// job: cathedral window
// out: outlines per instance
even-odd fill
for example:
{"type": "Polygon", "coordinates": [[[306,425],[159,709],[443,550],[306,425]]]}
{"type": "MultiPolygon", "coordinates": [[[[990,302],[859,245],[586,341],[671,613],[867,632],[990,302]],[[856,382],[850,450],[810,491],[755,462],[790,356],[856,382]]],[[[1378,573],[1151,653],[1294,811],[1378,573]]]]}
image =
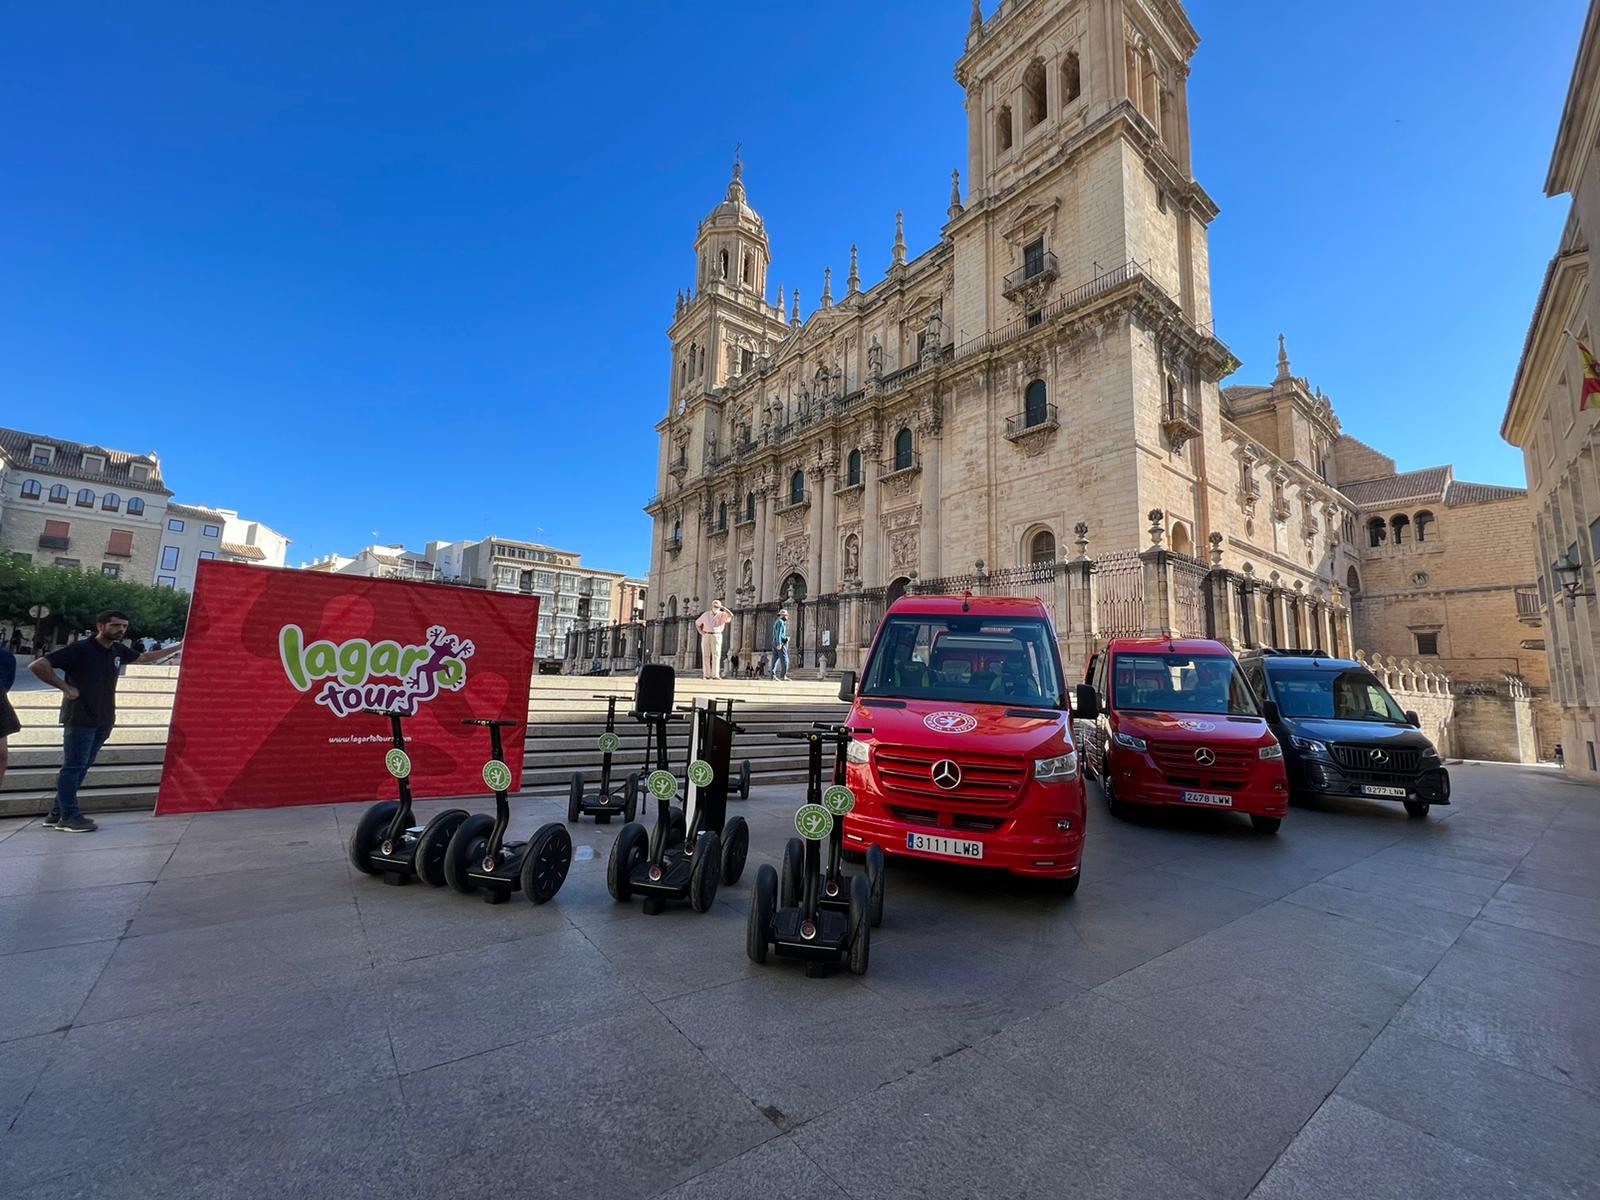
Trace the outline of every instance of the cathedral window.
{"type": "Polygon", "coordinates": [[[1013,142],[1012,112],[1009,105],[1003,105],[997,117],[997,143],[999,151],[1003,153],[1011,149],[1013,142]]]}
{"type": "Polygon", "coordinates": [[[1370,548],[1378,548],[1385,544],[1387,537],[1387,528],[1386,523],[1382,517],[1373,517],[1368,523],[1367,527],[1369,544],[1370,548]]]}
{"type": "Polygon", "coordinates": [[[1040,237],[1031,242],[1024,248],[1023,255],[1024,277],[1030,279],[1042,273],[1045,268],[1045,256],[1044,239],[1040,237]]]}
{"type": "Polygon", "coordinates": [[[1429,529],[1436,519],[1431,511],[1425,510],[1416,514],[1414,525],[1416,542],[1421,543],[1427,541],[1429,529]]]}
{"type": "Polygon", "coordinates": [[[723,250],[720,254],[720,273],[722,278],[726,279],[729,274],[729,256],[727,251],[723,250]]]}
{"type": "Polygon", "coordinates": [[[1047,386],[1043,380],[1036,379],[1030,382],[1025,390],[1024,413],[1024,428],[1031,428],[1045,423],[1048,417],[1047,386]]]}
{"type": "Polygon", "coordinates": [[[1043,122],[1047,114],[1046,83],[1046,70],[1042,60],[1036,58],[1024,73],[1022,84],[1024,95],[1024,119],[1025,129],[1032,129],[1043,122]]]}
{"type": "Polygon", "coordinates": [[[718,530],[722,532],[726,531],[728,527],[728,506],[726,500],[719,502],[718,519],[718,530]]]}
{"type": "Polygon", "coordinates": [[[753,351],[747,348],[740,350],[740,365],[741,373],[747,373],[752,369],[753,363],[753,351]]]}
{"type": "Polygon", "coordinates": [[[1394,545],[1402,544],[1407,540],[1407,536],[1410,525],[1410,520],[1405,514],[1395,515],[1391,522],[1394,545]]]}
{"type": "Polygon", "coordinates": [[[1029,540],[1028,551],[1028,561],[1030,565],[1048,564],[1056,561],[1057,551],[1056,539],[1052,531],[1045,529],[1037,531],[1029,540]]]}
{"type": "Polygon", "coordinates": [[[1348,568],[1346,579],[1346,588],[1352,595],[1360,593],[1361,585],[1359,575],[1356,567],[1352,566],[1348,568]]]}
{"type": "Polygon", "coordinates": [[[1079,57],[1076,51],[1069,51],[1064,58],[1061,71],[1061,92],[1063,109],[1081,96],[1081,71],[1079,57]]]}
{"type": "Polygon", "coordinates": [[[748,286],[753,285],[754,279],[753,260],[747,252],[743,257],[742,276],[744,284],[748,286]]]}
{"type": "Polygon", "coordinates": [[[913,440],[911,432],[908,428],[902,428],[896,435],[894,441],[894,471],[908,470],[914,463],[913,440]]]}
{"type": "Polygon", "coordinates": [[[862,457],[859,448],[850,452],[847,461],[847,485],[852,487],[862,484],[862,457]]]}
{"type": "Polygon", "coordinates": [[[801,504],[805,498],[805,481],[803,471],[796,471],[791,475],[789,494],[790,504],[801,504]]]}
{"type": "Polygon", "coordinates": [[[745,518],[747,522],[754,521],[755,517],[756,501],[756,496],[754,492],[746,493],[745,512],[745,518]]]}

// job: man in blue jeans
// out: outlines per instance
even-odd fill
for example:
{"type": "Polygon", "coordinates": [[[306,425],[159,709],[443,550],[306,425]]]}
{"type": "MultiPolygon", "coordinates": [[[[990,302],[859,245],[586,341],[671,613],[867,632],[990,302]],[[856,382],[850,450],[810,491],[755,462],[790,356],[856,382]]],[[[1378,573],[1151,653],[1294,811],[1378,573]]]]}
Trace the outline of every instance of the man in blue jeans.
{"type": "Polygon", "coordinates": [[[788,644],[789,638],[787,621],[788,613],[786,609],[780,609],[772,627],[772,678],[786,680],[789,667],[789,655],[788,644]]]}
{"type": "Polygon", "coordinates": [[[39,679],[62,692],[63,766],[58,776],[56,800],[43,825],[67,832],[92,832],[98,826],[79,812],[77,791],[115,725],[116,686],[124,665],[158,657],[164,652],[158,650],[143,655],[122,640],[128,630],[128,617],[119,611],[107,611],[96,619],[96,636],[79,640],[31,663],[30,669],[39,679]],[[64,680],[57,675],[58,670],[66,674],[64,680]]]}

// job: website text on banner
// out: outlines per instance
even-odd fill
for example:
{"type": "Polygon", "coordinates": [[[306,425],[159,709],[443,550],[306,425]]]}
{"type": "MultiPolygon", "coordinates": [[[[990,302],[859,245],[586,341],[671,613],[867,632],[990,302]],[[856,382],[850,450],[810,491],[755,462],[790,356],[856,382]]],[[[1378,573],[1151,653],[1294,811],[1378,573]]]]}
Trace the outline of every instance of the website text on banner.
{"type": "MultiPolygon", "coordinates": [[[[538,599],[442,585],[207,561],[200,563],[182,659],[157,812],[169,814],[388,799],[397,796],[397,783],[384,766],[391,722],[363,711],[370,708],[404,712],[411,787],[416,798],[481,793],[485,755],[481,728],[461,725],[466,717],[526,721],[538,599]]],[[[505,760],[519,789],[525,744],[520,726],[506,739],[505,760]]]]}

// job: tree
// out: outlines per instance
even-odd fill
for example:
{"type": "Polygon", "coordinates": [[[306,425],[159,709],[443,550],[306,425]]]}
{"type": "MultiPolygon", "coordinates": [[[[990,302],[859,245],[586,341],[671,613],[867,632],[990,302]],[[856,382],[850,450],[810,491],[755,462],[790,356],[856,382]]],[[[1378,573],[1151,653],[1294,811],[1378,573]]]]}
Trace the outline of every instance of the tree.
{"type": "Polygon", "coordinates": [[[190,600],[188,593],[66,568],[41,566],[15,558],[0,558],[0,618],[19,624],[35,624],[27,611],[34,605],[43,603],[52,613],[42,624],[43,629],[82,630],[92,628],[96,615],[111,608],[128,613],[131,637],[149,636],[164,640],[182,637],[186,625],[190,600]]]}

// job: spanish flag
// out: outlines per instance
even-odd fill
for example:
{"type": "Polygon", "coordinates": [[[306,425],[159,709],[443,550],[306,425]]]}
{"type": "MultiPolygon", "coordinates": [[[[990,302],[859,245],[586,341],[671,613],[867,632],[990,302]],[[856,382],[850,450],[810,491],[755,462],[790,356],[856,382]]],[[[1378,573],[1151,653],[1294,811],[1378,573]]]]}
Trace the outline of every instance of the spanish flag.
{"type": "Polygon", "coordinates": [[[1588,409],[1593,398],[1600,395],[1600,365],[1583,342],[1578,341],[1577,346],[1584,364],[1584,373],[1580,401],[1580,412],[1588,409]]]}

